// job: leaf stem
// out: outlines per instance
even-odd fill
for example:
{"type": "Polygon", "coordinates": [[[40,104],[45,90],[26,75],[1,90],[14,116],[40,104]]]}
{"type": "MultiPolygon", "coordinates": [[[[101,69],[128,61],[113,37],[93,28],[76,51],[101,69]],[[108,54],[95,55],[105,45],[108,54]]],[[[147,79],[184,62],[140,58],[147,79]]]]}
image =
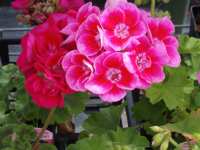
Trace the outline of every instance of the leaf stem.
{"type": "Polygon", "coordinates": [[[170,138],[170,142],[176,147],[181,147],[179,145],[174,139],[170,138]]]}
{"type": "Polygon", "coordinates": [[[39,150],[39,148],[40,140],[42,136],[47,128],[51,120],[56,109],[54,108],[50,110],[47,118],[41,131],[37,137],[33,146],[33,150],[39,150]]]}
{"type": "Polygon", "coordinates": [[[152,17],[153,16],[155,16],[155,12],[156,0],[151,0],[151,9],[150,9],[152,17]]]}

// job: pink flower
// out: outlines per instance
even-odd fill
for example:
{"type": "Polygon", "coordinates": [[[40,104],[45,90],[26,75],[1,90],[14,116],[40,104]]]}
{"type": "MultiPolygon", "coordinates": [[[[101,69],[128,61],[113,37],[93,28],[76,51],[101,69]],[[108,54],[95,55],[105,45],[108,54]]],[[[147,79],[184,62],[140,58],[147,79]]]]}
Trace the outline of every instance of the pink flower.
{"type": "Polygon", "coordinates": [[[33,1],[31,0],[14,0],[11,4],[12,8],[13,8],[17,10],[27,11],[25,10],[28,9],[30,5],[31,5],[33,1]]]}
{"type": "Polygon", "coordinates": [[[200,72],[198,72],[197,75],[197,80],[200,85],[200,72]]]}
{"type": "Polygon", "coordinates": [[[59,2],[58,3],[59,7],[65,11],[71,9],[77,10],[84,4],[84,0],[58,0],[59,2]]]}
{"type": "Polygon", "coordinates": [[[137,85],[137,77],[133,74],[129,73],[123,63],[123,59],[121,53],[117,52],[111,53],[113,52],[106,52],[104,53],[103,53],[95,59],[94,65],[95,73],[91,75],[90,79],[86,82],[85,87],[90,91],[95,94],[99,95],[102,100],[108,102],[114,102],[119,101],[123,98],[125,97],[127,89],[128,90],[134,90],[137,85]]]}
{"type": "Polygon", "coordinates": [[[44,77],[36,75],[32,75],[27,79],[25,83],[25,87],[27,91],[31,96],[33,101],[37,106],[48,109],[55,107],[60,107],[61,109],[64,105],[64,97],[62,93],[55,87],[55,83],[54,83],[50,80],[44,78],[44,77]]]}
{"type": "Polygon", "coordinates": [[[51,19],[36,27],[31,31],[24,37],[22,42],[23,50],[17,62],[18,65],[21,71],[25,74],[26,78],[26,88],[28,92],[31,96],[34,102],[40,107],[47,108],[60,107],[64,107],[64,94],[70,94],[74,92],[70,89],[64,79],[65,77],[65,73],[61,65],[62,57],[70,50],[66,47],[61,47],[61,43],[63,42],[63,37],[60,33],[60,30],[58,26],[58,21],[51,19]]]}
{"type": "Polygon", "coordinates": [[[25,77],[27,77],[36,72],[36,70],[34,68],[34,61],[35,63],[34,57],[35,57],[32,50],[33,44],[35,40],[35,37],[30,33],[29,33],[23,37],[21,41],[22,52],[21,53],[19,57],[18,58],[17,63],[19,70],[23,73],[25,77]]]}
{"type": "Polygon", "coordinates": [[[80,52],[81,53],[87,56],[93,56],[97,54],[97,53],[101,51],[102,45],[100,37],[99,27],[100,29],[99,17],[97,15],[93,14],[89,16],[85,21],[79,28],[77,35],[77,41],[76,39],[77,48],[80,52]]]}
{"type": "Polygon", "coordinates": [[[168,64],[169,58],[167,52],[163,43],[159,41],[155,41],[153,45],[150,42],[147,37],[143,37],[139,39],[140,43],[139,45],[133,45],[132,48],[132,52],[127,52],[123,54],[124,62],[127,68],[131,73],[135,73],[139,76],[140,82],[139,88],[148,88],[151,84],[156,83],[158,83],[164,80],[165,76],[164,72],[163,71],[163,67],[167,62],[168,64]]]}
{"type": "Polygon", "coordinates": [[[125,3],[128,1],[126,0],[106,0],[105,7],[105,8],[110,7],[114,7],[121,3],[125,3]]]}
{"type": "Polygon", "coordinates": [[[144,35],[146,31],[143,22],[140,21],[140,14],[139,10],[134,4],[128,3],[123,3],[121,4],[111,8],[109,7],[103,11],[103,13],[101,17],[101,24],[103,28],[103,30],[105,41],[104,39],[105,44],[109,46],[115,50],[116,51],[120,51],[127,47],[130,44],[131,40],[144,35]]]}
{"type": "Polygon", "coordinates": [[[155,18],[151,18],[148,20],[148,24],[150,31],[150,33],[153,39],[157,39],[161,41],[165,44],[167,51],[168,55],[170,58],[170,59],[167,65],[171,67],[178,67],[180,64],[181,60],[180,55],[177,49],[179,45],[177,39],[173,36],[172,35],[174,32],[174,26],[170,19],[167,17],[165,17],[161,19],[159,18],[153,19],[155,18]]]}
{"type": "Polygon", "coordinates": [[[85,82],[87,81],[91,74],[93,70],[93,67],[91,62],[83,55],[76,50],[72,50],[74,51],[71,51],[65,55],[62,62],[62,66],[66,73],[65,77],[66,81],[71,89],[75,90],[76,91],[82,91],[82,92],[86,91],[85,86],[85,82]]]}
{"type": "Polygon", "coordinates": [[[73,21],[66,26],[61,32],[66,35],[68,36],[64,43],[64,44],[69,43],[75,41],[76,34],[78,30],[80,25],[86,20],[88,16],[92,14],[96,14],[98,17],[100,13],[100,9],[98,7],[94,6],[93,7],[91,2],[90,2],[88,3],[87,3],[82,6],[81,7],[78,11],[76,17],[75,21],[73,21]]]}

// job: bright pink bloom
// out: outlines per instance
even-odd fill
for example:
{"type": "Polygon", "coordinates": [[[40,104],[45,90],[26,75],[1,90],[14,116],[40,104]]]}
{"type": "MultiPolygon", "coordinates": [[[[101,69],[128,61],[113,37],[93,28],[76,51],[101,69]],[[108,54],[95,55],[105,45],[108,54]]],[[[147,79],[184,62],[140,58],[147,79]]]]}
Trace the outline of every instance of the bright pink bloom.
{"type": "Polygon", "coordinates": [[[139,45],[134,45],[132,48],[132,52],[128,52],[123,54],[124,58],[124,62],[127,68],[131,73],[135,73],[139,75],[140,83],[139,88],[148,88],[151,84],[156,83],[158,83],[164,80],[165,76],[164,72],[163,71],[163,67],[169,60],[165,46],[162,42],[158,41],[157,41],[152,45],[149,40],[145,37],[143,37],[139,39],[140,43],[139,45]]]}
{"type": "Polygon", "coordinates": [[[198,72],[197,75],[197,80],[200,85],[200,72],[198,72]]]}
{"type": "Polygon", "coordinates": [[[84,4],[84,0],[58,0],[59,2],[58,3],[59,7],[65,11],[71,9],[77,10],[84,4]]]}
{"type": "Polygon", "coordinates": [[[61,47],[61,43],[63,42],[63,37],[60,33],[60,30],[58,26],[59,21],[55,22],[51,19],[36,27],[23,38],[22,42],[23,50],[17,62],[18,65],[21,71],[25,74],[26,78],[26,88],[28,92],[32,97],[33,101],[40,107],[46,108],[59,107],[64,107],[64,94],[71,94],[73,91],[69,87],[65,81],[65,73],[61,65],[62,57],[70,50],[66,47],[61,47]]]}
{"type": "Polygon", "coordinates": [[[110,7],[114,7],[121,3],[125,3],[128,1],[126,0],[106,0],[105,7],[105,8],[110,7]]]}
{"type": "Polygon", "coordinates": [[[98,7],[94,6],[93,7],[91,2],[90,2],[88,3],[87,3],[82,6],[81,7],[78,11],[76,17],[75,21],[73,21],[66,26],[61,32],[66,35],[68,36],[64,43],[69,43],[75,41],[76,34],[80,25],[86,20],[88,16],[92,14],[96,14],[98,17],[100,13],[100,9],[98,7]]]}
{"type": "Polygon", "coordinates": [[[32,49],[35,39],[35,37],[30,33],[29,33],[23,37],[21,41],[22,52],[21,53],[19,57],[18,56],[17,64],[19,68],[19,70],[23,73],[25,77],[27,77],[31,75],[37,71],[34,68],[34,61],[35,63],[34,57],[35,57],[33,53],[32,49]]]}
{"type": "Polygon", "coordinates": [[[72,50],[74,51],[71,51],[65,55],[62,62],[62,66],[66,73],[65,77],[66,81],[71,89],[72,89],[76,91],[86,91],[85,86],[85,82],[87,81],[91,74],[93,70],[93,67],[91,62],[83,55],[76,50],[72,50]]]}
{"type": "Polygon", "coordinates": [[[28,9],[30,5],[31,5],[33,1],[31,0],[14,0],[11,4],[12,8],[13,8],[17,10],[27,11],[25,10],[28,9]]]}
{"type": "Polygon", "coordinates": [[[33,101],[37,106],[48,109],[55,107],[60,107],[61,109],[64,105],[64,97],[60,91],[60,90],[57,89],[57,87],[55,87],[55,83],[54,83],[50,80],[44,78],[44,77],[37,75],[32,75],[27,79],[25,83],[25,87],[27,91],[31,96],[33,101]]]}
{"type": "Polygon", "coordinates": [[[123,59],[121,53],[117,52],[111,53],[113,52],[106,52],[101,54],[101,55],[97,57],[94,63],[95,72],[88,81],[85,85],[86,88],[93,93],[99,95],[102,100],[108,102],[114,102],[119,101],[123,98],[125,97],[127,89],[128,90],[134,90],[137,85],[137,77],[133,74],[129,73],[123,63],[123,59]]]}
{"type": "Polygon", "coordinates": [[[93,56],[97,54],[97,53],[101,51],[102,45],[100,37],[99,27],[100,29],[99,17],[97,15],[93,14],[91,15],[90,15],[80,27],[77,34],[77,41],[76,39],[77,48],[80,52],[81,53],[87,56],[93,56]]]}
{"type": "Polygon", "coordinates": [[[149,30],[150,28],[150,33],[152,37],[152,40],[157,39],[155,40],[159,40],[163,42],[164,42],[165,45],[167,50],[168,55],[170,58],[169,62],[167,64],[168,66],[173,67],[178,67],[180,64],[181,60],[180,55],[177,49],[178,47],[178,43],[177,39],[173,36],[172,35],[174,32],[175,31],[174,26],[170,19],[167,17],[165,17],[161,19],[159,18],[150,18],[148,22],[149,30]]]}
{"type": "Polygon", "coordinates": [[[139,10],[134,4],[130,3],[123,3],[121,4],[111,8],[109,7],[103,11],[103,13],[101,17],[101,22],[103,29],[104,36],[105,40],[104,39],[105,44],[109,46],[115,50],[115,51],[119,51],[123,50],[130,44],[131,40],[144,35],[146,31],[143,22],[140,21],[140,12],[139,10]]]}

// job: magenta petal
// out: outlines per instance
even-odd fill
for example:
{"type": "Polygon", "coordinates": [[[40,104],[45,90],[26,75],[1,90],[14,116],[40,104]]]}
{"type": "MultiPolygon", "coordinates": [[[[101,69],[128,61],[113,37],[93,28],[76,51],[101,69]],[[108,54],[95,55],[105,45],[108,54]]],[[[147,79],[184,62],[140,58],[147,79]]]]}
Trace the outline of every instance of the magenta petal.
{"type": "Polygon", "coordinates": [[[117,102],[123,99],[126,95],[126,91],[114,86],[110,91],[104,94],[99,95],[99,97],[100,97],[102,101],[111,103],[112,102],[117,102]]]}
{"type": "Polygon", "coordinates": [[[122,10],[124,11],[125,15],[125,23],[129,26],[134,26],[138,23],[140,16],[139,10],[134,4],[130,3],[124,3],[120,5],[119,5],[122,10]]]}
{"type": "MultiPolygon", "coordinates": [[[[81,66],[74,66],[76,65],[72,66],[67,70],[66,75],[66,81],[71,89],[75,90],[76,91],[84,91],[86,90],[82,88],[78,88],[81,87],[76,85],[79,84],[77,85],[81,84],[76,82],[82,82],[79,80],[83,75],[84,77],[85,72],[81,66]]],[[[82,87],[84,87],[83,85],[82,87]]]]}
{"type": "Polygon", "coordinates": [[[76,50],[74,50],[69,52],[63,57],[62,64],[63,71],[64,69],[66,71],[72,64],[71,58],[76,54],[79,52],[76,50]]]}
{"type": "Polygon", "coordinates": [[[179,44],[177,39],[175,38],[177,37],[172,36],[168,36],[162,41],[166,44],[164,45],[168,45],[178,48],[179,44]]]}
{"type": "Polygon", "coordinates": [[[106,0],[105,8],[111,7],[115,7],[120,4],[122,3],[126,3],[128,1],[126,0],[106,0]]]}
{"type": "Polygon", "coordinates": [[[122,70],[121,68],[122,75],[123,75],[121,80],[115,84],[119,87],[119,88],[127,90],[134,90],[137,86],[137,84],[138,80],[136,75],[135,74],[131,74],[125,69],[127,68],[123,68],[122,70]]]}
{"type": "Polygon", "coordinates": [[[81,53],[86,55],[87,56],[92,56],[98,53],[101,49],[101,45],[97,40],[96,42],[95,35],[89,34],[83,34],[85,35],[80,36],[77,41],[77,47],[78,49],[81,53]]]}
{"type": "Polygon", "coordinates": [[[173,67],[178,67],[179,66],[181,62],[181,58],[179,53],[177,49],[175,47],[171,46],[166,46],[168,54],[170,58],[169,63],[168,61],[168,66],[173,67]]]}
{"type": "Polygon", "coordinates": [[[117,24],[121,22],[123,22],[124,18],[124,14],[122,10],[118,8],[114,8],[116,9],[105,9],[101,17],[101,23],[103,28],[107,30],[113,30],[116,25],[117,24]]]}
{"type": "Polygon", "coordinates": [[[105,67],[112,68],[120,68],[123,64],[122,54],[118,52],[115,52],[109,55],[104,59],[103,64],[105,67]]]}
{"type": "Polygon", "coordinates": [[[174,30],[174,26],[172,22],[168,17],[164,17],[164,19],[163,17],[159,24],[159,27],[161,31],[162,29],[164,33],[165,32],[169,34],[170,34],[174,33],[175,29],[174,30]]]}
{"type": "Polygon", "coordinates": [[[152,64],[151,68],[145,69],[142,73],[141,77],[146,81],[152,83],[159,83],[164,80],[165,76],[163,69],[161,66],[154,64],[152,64]]]}
{"type": "Polygon", "coordinates": [[[106,57],[113,52],[105,52],[96,57],[95,61],[94,62],[94,67],[97,74],[100,74],[104,73],[105,69],[104,68],[106,67],[103,66],[103,62],[106,57]]]}
{"type": "Polygon", "coordinates": [[[131,29],[132,34],[136,37],[140,37],[144,35],[145,35],[146,31],[146,27],[144,23],[142,22],[140,22],[137,24],[132,28],[131,29]]]}
{"type": "Polygon", "coordinates": [[[164,43],[158,40],[155,40],[153,45],[154,46],[150,48],[148,52],[148,53],[151,57],[152,61],[155,63],[157,63],[161,65],[164,65],[169,62],[169,58],[170,59],[167,52],[165,45],[163,44],[164,43]]]}
{"type": "Polygon", "coordinates": [[[123,53],[123,61],[125,66],[130,73],[134,73],[138,70],[137,69],[135,66],[135,61],[134,63],[135,59],[135,56],[131,53],[123,53]]]}
{"type": "Polygon", "coordinates": [[[96,94],[104,94],[111,90],[113,86],[112,83],[111,83],[106,79],[104,75],[93,75],[85,84],[86,89],[87,89],[93,93],[96,94]]]}

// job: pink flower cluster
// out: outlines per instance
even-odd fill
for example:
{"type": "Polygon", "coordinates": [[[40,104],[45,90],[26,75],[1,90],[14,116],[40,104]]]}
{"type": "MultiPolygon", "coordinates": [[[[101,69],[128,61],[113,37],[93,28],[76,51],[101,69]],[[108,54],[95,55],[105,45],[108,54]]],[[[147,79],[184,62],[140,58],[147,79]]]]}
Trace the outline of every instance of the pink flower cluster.
{"type": "Polygon", "coordinates": [[[50,17],[47,22],[33,29],[22,41],[23,51],[18,61],[18,64],[22,72],[27,76],[26,85],[27,90],[39,106],[48,108],[60,106],[63,107],[63,95],[73,92],[89,92],[99,96],[102,101],[109,102],[114,102],[119,101],[125,97],[127,92],[136,89],[145,89],[149,87],[153,84],[162,82],[165,78],[165,74],[163,70],[164,66],[174,67],[178,67],[181,61],[180,56],[177,50],[178,46],[178,40],[172,35],[174,31],[174,26],[168,17],[160,18],[154,18],[149,15],[144,14],[142,10],[138,9],[135,5],[124,0],[118,0],[114,2],[108,0],[103,11],[89,2],[85,4],[77,11],[68,11],[61,20],[56,17],[50,17]],[[63,24],[59,27],[57,26],[63,24]]]}

